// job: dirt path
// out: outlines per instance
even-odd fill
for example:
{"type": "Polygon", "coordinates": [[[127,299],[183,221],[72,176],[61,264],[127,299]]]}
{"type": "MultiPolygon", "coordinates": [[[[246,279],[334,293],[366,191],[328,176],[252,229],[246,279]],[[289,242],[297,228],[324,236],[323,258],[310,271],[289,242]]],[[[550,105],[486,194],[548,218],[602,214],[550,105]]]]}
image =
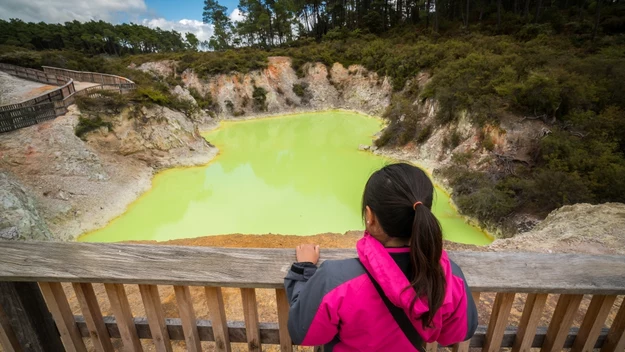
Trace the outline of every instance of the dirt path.
{"type": "Polygon", "coordinates": [[[48,85],[19,78],[13,76],[7,73],[0,71],[0,105],[12,104],[24,101],[46,93],[59,87],[52,85],[48,85]]]}

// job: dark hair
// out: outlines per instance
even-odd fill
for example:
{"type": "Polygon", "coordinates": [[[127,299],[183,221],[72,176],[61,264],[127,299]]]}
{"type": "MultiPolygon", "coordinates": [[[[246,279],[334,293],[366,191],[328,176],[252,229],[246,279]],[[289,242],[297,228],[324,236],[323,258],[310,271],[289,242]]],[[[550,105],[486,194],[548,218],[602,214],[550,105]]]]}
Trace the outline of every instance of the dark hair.
{"type": "Polygon", "coordinates": [[[431,211],[434,192],[433,184],[423,170],[408,164],[400,163],[386,166],[374,173],[369,179],[364,189],[362,204],[363,218],[367,205],[374,212],[383,230],[390,237],[410,238],[410,252],[413,277],[409,278],[410,285],[407,289],[413,288],[417,293],[412,303],[413,307],[419,297],[426,297],[429,305],[429,311],[422,315],[421,319],[424,326],[429,326],[435,314],[442,304],[444,298],[446,285],[443,269],[440,264],[442,253],[442,231],[438,221],[431,211]],[[418,201],[423,203],[413,208],[414,203],[418,201]]]}

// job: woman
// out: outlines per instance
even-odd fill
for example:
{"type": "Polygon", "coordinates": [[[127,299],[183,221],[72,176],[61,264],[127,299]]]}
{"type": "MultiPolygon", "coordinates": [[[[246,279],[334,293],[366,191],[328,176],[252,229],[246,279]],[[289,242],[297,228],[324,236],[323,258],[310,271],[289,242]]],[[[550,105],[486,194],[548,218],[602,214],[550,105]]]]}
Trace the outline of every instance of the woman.
{"type": "Polygon", "coordinates": [[[326,261],[317,269],[316,264],[319,258],[319,246],[303,245],[296,248],[297,262],[293,264],[285,279],[285,285],[290,303],[289,330],[294,343],[305,345],[325,345],[325,351],[408,351],[423,350],[423,343],[436,341],[444,346],[470,339],[477,326],[477,311],[465,279],[459,267],[449,259],[442,247],[443,242],[440,224],[431,212],[434,188],[426,174],[419,168],[406,164],[393,164],[376,171],[367,182],[362,199],[362,211],[366,226],[365,236],[357,243],[358,259],[326,261]]]}

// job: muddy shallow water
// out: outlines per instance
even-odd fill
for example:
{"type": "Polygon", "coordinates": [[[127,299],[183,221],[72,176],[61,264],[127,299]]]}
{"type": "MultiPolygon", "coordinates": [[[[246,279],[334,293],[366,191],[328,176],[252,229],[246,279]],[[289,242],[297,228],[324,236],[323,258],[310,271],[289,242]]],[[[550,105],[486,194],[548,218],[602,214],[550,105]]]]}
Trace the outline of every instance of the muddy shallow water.
{"type": "MultiPolygon", "coordinates": [[[[220,154],[209,164],[201,167],[170,169],[155,176],[152,189],[132,204],[126,212],[103,228],[80,237],[80,241],[105,242],[136,240],[155,240],[159,241],[231,233],[252,234],[269,233],[303,235],[331,232],[344,232],[363,228],[360,212],[360,201],[364,185],[370,174],[392,160],[358,150],[359,144],[371,144],[371,138],[381,127],[381,120],[359,114],[340,111],[331,111],[236,122],[223,122],[219,129],[205,134],[205,138],[220,148],[220,154]]],[[[462,217],[450,206],[448,195],[437,189],[434,212],[442,223],[446,239],[460,243],[488,244],[491,240],[478,229],[465,223],[462,217]]]]}

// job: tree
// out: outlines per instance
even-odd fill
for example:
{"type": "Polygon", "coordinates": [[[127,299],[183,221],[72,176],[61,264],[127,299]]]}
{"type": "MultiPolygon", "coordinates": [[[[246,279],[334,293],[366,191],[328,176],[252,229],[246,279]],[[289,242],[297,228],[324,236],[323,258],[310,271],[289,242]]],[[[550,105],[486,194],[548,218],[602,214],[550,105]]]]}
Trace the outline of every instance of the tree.
{"type": "Polygon", "coordinates": [[[199,39],[192,33],[191,32],[187,32],[185,36],[185,37],[190,49],[194,51],[197,51],[200,43],[199,39]]]}
{"type": "Polygon", "coordinates": [[[206,23],[212,24],[214,32],[210,39],[209,44],[210,48],[217,50],[224,50],[231,47],[230,41],[230,37],[233,31],[232,23],[226,12],[227,8],[221,5],[215,0],[205,0],[204,3],[205,4],[203,14],[203,22],[206,23]]]}

